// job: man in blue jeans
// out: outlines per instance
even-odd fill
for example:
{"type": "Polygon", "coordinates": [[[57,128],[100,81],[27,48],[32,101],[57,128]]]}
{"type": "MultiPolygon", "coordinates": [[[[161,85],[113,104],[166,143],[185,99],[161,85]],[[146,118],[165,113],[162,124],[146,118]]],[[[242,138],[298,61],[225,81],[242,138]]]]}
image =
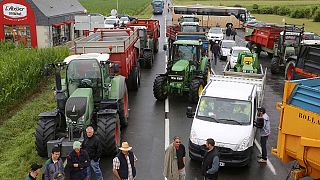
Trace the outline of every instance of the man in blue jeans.
{"type": "Polygon", "coordinates": [[[98,137],[94,135],[94,130],[92,126],[88,126],[86,129],[86,133],[87,137],[84,140],[82,144],[82,148],[84,149],[88,152],[90,160],[90,165],[87,169],[88,173],[88,177],[87,180],[90,180],[91,178],[91,168],[93,169],[96,174],[97,180],[103,180],[103,176],[100,168],[99,165],[100,158],[102,154],[102,148],[98,137]]]}
{"type": "Polygon", "coordinates": [[[266,112],[265,108],[261,107],[262,108],[258,108],[259,116],[263,118],[264,120],[264,125],[260,130],[260,134],[261,138],[260,140],[262,151],[262,155],[257,157],[261,158],[257,160],[259,161],[257,162],[262,163],[267,163],[267,146],[266,148],[268,137],[270,134],[270,124],[269,117],[266,113],[266,112]]]}

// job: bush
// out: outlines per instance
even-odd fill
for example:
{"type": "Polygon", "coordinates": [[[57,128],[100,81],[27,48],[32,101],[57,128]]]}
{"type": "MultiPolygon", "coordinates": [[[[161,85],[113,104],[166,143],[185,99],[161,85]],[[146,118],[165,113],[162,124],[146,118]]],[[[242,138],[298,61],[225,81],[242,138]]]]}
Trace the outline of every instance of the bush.
{"type": "Polygon", "coordinates": [[[291,12],[290,17],[293,18],[304,18],[305,17],[305,13],[304,9],[295,9],[295,10],[291,12]]]}
{"type": "Polygon", "coordinates": [[[0,110],[0,114],[11,108],[12,106],[30,95],[30,93],[38,87],[40,82],[42,79],[41,73],[45,64],[63,60],[69,53],[68,48],[64,47],[51,48],[41,49],[29,49],[21,47],[15,47],[10,41],[5,43],[1,43],[0,48],[0,110]]]}
{"type": "Polygon", "coordinates": [[[314,22],[320,22],[320,9],[317,9],[314,14],[313,19],[314,22]]]}
{"type": "Polygon", "coordinates": [[[283,16],[290,15],[291,11],[288,7],[284,6],[282,6],[278,8],[277,11],[276,13],[275,11],[275,14],[283,16]]]}
{"type": "Polygon", "coordinates": [[[278,10],[280,7],[278,6],[273,6],[272,8],[273,14],[277,14],[278,10]]]}
{"type": "Polygon", "coordinates": [[[318,10],[318,6],[314,6],[313,8],[312,6],[311,12],[312,16],[314,16],[316,11],[318,10]]]}
{"type": "Polygon", "coordinates": [[[259,14],[273,14],[273,10],[272,7],[264,7],[258,10],[259,12],[259,14]]]}
{"type": "Polygon", "coordinates": [[[253,10],[255,10],[259,9],[259,6],[257,4],[253,4],[252,7],[253,10]]]}

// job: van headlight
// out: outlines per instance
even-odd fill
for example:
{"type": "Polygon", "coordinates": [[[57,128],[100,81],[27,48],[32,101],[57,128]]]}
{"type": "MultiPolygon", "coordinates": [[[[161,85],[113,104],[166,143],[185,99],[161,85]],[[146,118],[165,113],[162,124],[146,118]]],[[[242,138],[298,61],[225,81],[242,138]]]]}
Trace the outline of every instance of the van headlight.
{"type": "Polygon", "coordinates": [[[251,138],[247,137],[246,138],[245,137],[241,143],[240,143],[236,149],[238,150],[236,151],[243,151],[247,149],[248,148],[249,140],[251,138]]]}
{"type": "Polygon", "coordinates": [[[195,131],[196,130],[191,129],[190,136],[190,141],[195,144],[199,145],[199,140],[197,135],[195,131]]]}

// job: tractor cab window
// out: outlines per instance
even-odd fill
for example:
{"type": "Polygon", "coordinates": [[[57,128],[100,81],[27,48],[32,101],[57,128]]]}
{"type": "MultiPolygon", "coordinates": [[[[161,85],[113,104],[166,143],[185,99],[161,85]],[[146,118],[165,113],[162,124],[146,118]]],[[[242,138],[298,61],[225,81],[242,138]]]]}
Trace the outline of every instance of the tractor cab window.
{"type": "Polygon", "coordinates": [[[181,32],[199,32],[199,26],[193,25],[183,25],[185,26],[181,26],[181,32]]]}
{"type": "Polygon", "coordinates": [[[286,35],[284,38],[284,44],[287,46],[291,46],[298,45],[300,40],[299,39],[300,37],[299,36],[291,35],[286,35]]]}
{"type": "Polygon", "coordinates": [[[173,49],[173,61],[177,61],[182,59],[192,61],[198,61],[197,56],[197,47],[193,45],[194,46],[188,45],[175,45],[173,49]]]}

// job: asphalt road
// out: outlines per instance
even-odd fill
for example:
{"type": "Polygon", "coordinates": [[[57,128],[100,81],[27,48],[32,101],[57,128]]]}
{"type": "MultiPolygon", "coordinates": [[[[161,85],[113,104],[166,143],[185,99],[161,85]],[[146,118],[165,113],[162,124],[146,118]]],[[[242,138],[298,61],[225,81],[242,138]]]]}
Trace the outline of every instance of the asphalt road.
{"type": "MultiPolygon", "coordinates": [[[[141,72],[141,86],[137,92],[129,92],[130,114],[129,124],[127,128],[122,131],[123,140],[128,141],[138,159],[136,166],[137,168],[137,180],[159,180],[164,179],[162,175],[162,169],[165,145],[165,123],[164,102],[157,101],[153,96],[152,85],[157,74],[165,72],[165,53],[162,49],[165,39],[165,15],[157,15],[152,18],[160,20],[161,32],[159,51],[157,55],[152,69],[148,70],[144,69],[141,72]]],[[[256,162],[256,155],[260,153],[257,147],[255,147],[252,157],[253,158],[249,167],[237,168],[222,167],[219,173],[219,179],[223,180],[240,179],[255,180],[253,179],[270,180],[285,179],[291,166],[287,164],[283,164],[275,156],[271,155],[271,147],[276,147],[277,141],[277,129],[279,121],[279,113],[275,107],[276,102],[280,102],[283,94],[284,79],[282,75],[272,75],[268,70],[266,88],[264,100],[264,105],[271,121],[271,134],[268,141],[268,145],[269,161],[267,165],[261,165],[256,162]]],[[[185,97],[169,97],[169,111],[168,115],[169,121],[169,134],[170,140],[176,135],[181,136],[187,152],[188,157],[188,139],[192,120],[185,117],[186,107],[190,105],[185,97]]],[[[186,171],[187,175],[186,180],[198,180],[203,179],[200,170],[201,166],[200,162],[191,161],[187,156],[186,171]]],[[[112,156],[101,160],[101,167],[103,171],[104,178],[108,180],[115,179],[112,173],[112,156]]],[[[212,67],[217,74],[221,73],[226,62],[219,60],[217,66],[212,67]]],[[[266,55],[262,54],[260,60],[263,66],[268,68],[270,65],[270,60],[266,55]]],[[[239,45],[243,45],[243,33],[239,31],[236,40],[239,45]]],[[[172,19],[169,15],[166,19],[172,19]]]]}

